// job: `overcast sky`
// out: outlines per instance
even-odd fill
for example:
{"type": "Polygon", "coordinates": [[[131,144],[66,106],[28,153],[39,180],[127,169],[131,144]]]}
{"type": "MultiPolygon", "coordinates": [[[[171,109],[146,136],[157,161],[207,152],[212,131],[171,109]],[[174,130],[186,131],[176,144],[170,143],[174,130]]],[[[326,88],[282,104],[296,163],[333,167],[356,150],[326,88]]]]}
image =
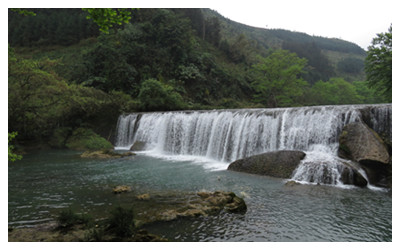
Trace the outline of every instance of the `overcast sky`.
{"type": "Polygon", "coordinates": [[[262,1],[250,0],[234,1],[226,1],[226,5],[209,3],[216,6],[210,8],[217,11],[222,15],[232,20],[252,26],[264,28],[274,29],[278,28],[307,33],[307,34],[332,38],[338,38],[355,43],[365,49],[370,45],[372,40],[377,33],[386,32],[393,21],[395,4],[395,0],[377,0],[373,1],[369,0],[358,1],[352,0],[337,0],[333,1],[315,0],[266,0],[262,1]]]}
{"type": "Polygon", "coordinates": [[[234,21],[257,27],[273,29],[277,28],[307,33],[307,34],[332,38],[340,38],[357,44],[366,50],[377,33],[385,32],[393,21],[395,10],[396,0],[281,0],[197,0],[193,1],[187,0],[147,0],[143,1],[125,0],[112,1],[108,0],[87,0],[51,1],[37,0],[33,1],[25,0],[17,0],[12,2],[13,7],[48,8],[62,7],[67,8],[94,7],[123,7],[132,8],[136,7],[143,8],[189,8],[210,8],[216,10],[222,15],[234,21]]]}

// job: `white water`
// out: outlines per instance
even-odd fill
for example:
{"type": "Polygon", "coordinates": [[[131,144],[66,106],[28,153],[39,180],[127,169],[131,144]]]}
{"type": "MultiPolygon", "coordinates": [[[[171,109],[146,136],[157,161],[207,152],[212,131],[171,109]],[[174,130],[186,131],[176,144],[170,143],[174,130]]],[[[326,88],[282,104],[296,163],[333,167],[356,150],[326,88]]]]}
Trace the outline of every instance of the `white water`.
{"type": "Polygon", "coordinates": [[[343,167],[342,160],[337,157],[338,145],[338,138],[344,125],[362,120],[362,110],[367,110],[369,121],[365,121],[377,131],[385,130],[391,134],[391,104],[381,105],[361,105],[327,106],[292,108],[199,111],[140,113],[120,116],[117,127],[116,149],[128,149],[137,141],[146,142],[146,148],[145,153],[174,160],[190,160],[208,164],[211,168],[226,169],[227,164],[238,159],[266,152],[280,150],[303,150],[307,155],[293,174],[293,179],[300,181],[316,183],[329,183],[335,185],[341,185],[339,177],[343,167]]]}

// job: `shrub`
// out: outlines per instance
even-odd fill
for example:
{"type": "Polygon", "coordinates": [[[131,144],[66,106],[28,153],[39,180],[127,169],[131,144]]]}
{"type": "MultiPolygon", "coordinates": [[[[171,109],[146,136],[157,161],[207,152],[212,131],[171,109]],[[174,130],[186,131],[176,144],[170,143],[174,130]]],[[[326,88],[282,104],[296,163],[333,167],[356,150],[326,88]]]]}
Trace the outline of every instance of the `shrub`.
{"type": "Polygon", "coordinates": [[[162,83],[154,79],[150,79],[143,82],[141,86],[138,98],[140,102],[140,108],[144,111],[162,111],[175,110],[184,109],[185,105],[181,95],[175,91],[174,91],[173,87],[165,85],[162,83]]]}
{"type": "Polygon", "coordinates": [[[57,218],[58,225],[59,229],[66,230],[70,230],[73,226],[78,225],[88,225],[91,221],[91,220],[88,216],[82,215],[75,213],[70,209],[65,210],[61,211],[57,218]]]}
{"type": "Polygon", "coordinates": [[[110,217],[108,222],[109,224],[108,229],[117,236],[122,238],[124,237],[128,237],[132,236],[134,229],[134,221],[133,209],[125,209],[121,207],[116,207],[111,213],[111,217],[110,217]]]}
{"type": "Polygon", "coordinates": [[[70,149],[81,150],[89,150],[93,151],[98,150],[103,150],[112,149],[113,145],[108,141],[94,132],[90,129],[83,128],[79,128],[75,130],[74,130],[71,137],[67,140],[66,146],[70,149]]]}

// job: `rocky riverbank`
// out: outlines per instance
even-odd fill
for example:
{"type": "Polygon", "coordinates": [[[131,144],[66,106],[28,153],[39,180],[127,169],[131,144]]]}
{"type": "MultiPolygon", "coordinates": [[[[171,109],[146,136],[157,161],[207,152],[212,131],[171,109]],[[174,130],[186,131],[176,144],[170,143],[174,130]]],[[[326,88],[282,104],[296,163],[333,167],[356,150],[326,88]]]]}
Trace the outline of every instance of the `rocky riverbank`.
{"type": "MultiPolygon", "coordinates": [[[[220,191],[210,192],[203,191],[195,193],[181,194],[177,197],[173,197],[145,194],[135,196],[136,201],[134,202],[135,212],[131,209],[127,209],[120,207],[115,208],[111,213],[109,218],[91,219],[87,216],[76,214],[69,210],[61,212],[56,221],[29,228],[9,228],[8,239],[11,242],[15,242],[26,241],[31,242],[54,241],[58,242],[73,241],[169,241],[161,236],[152,234],[143,229],[144,226],[156,223],[168,223],[174,220],[206,217],[220,213],[246,213],[247,207],[244,200],[231,192],[220,191]]],[[[119,193],[116,195],[129,195],[129,191],[125,193],[119,193]]]]}

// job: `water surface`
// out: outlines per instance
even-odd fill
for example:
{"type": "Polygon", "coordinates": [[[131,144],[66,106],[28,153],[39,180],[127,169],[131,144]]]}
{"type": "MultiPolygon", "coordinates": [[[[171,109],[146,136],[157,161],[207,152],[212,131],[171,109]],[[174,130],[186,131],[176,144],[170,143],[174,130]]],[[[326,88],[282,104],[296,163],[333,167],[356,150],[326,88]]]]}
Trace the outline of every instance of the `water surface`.
{"type": "Polygon", "coordinates": [[[25,155],[22,160],[9,165],[8,170],[8,218],[9,226],[18,227],[31,226],[53,220],[60,211],[66,208],[71,208],[75,211],[90,214],[96,218],[104,216],[115,206],[133,207],[136,213],[143,213],[144,203],[138,202],[135,196],[139,194],[148,193],[153,197],[151,202],[167,204],[187,199],[187,193],[193,193],[202,190],[213,191],[217,190],[232,191],[244,198],[249,210],[244,215],[222,213],[218,215],[151,225],[146,227],[149,231],[176,241],[392,241],[392,199],[390,193],[362,188],[341,188],[323,185],[315,185],[285,186],[285,180],[204,167],[208,163],[183,160],[177,161],[152,157],[144,155],[113,160],[81,159],[77,151],[42,151],[33,154],[25,155]],[[110,190],[117,185],[130,185],[134,191],[127,194],[116,195],[110,190]]]}

